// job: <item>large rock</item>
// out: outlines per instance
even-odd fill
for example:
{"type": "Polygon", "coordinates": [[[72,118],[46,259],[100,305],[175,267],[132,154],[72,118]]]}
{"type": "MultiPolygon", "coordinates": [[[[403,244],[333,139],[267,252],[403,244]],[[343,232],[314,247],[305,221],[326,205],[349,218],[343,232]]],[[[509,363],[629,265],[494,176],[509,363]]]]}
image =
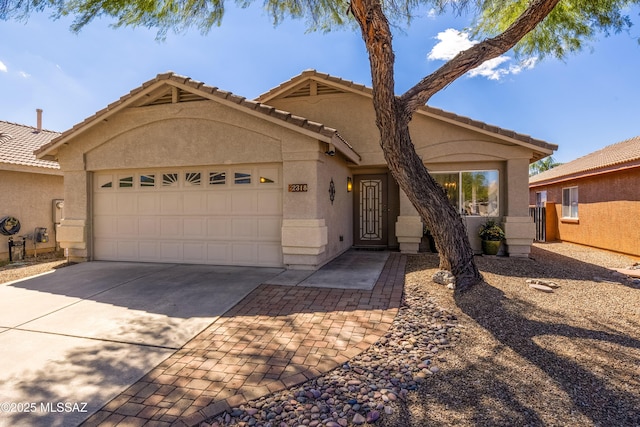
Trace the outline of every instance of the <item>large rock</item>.
{"type": "Polygon", "coordinates": [[[444,270],[439,270],[434,274],[432,278],[433,282],[443,285],[447,286],[451,285],[455,285],[455,277],[451,272],[444,270]]]}

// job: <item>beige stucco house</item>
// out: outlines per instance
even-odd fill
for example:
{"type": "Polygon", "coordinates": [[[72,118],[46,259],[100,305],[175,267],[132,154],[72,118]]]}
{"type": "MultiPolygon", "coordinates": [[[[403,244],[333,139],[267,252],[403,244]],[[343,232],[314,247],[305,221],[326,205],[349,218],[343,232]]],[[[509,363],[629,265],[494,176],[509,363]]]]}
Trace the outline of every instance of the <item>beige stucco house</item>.
{"type": "Polygon", "coordinates": [[[21,228],[13,235],[0,234],[0,260],[9,259],[8,243],[10,238],[17,242],[22,242],[22,236],[29,236],[25,241],[27,254],[35,251],[49,251],[55,248],[55,215],[62,210],[56,207],[63,196],[63,174],[56,161],[36,159],[33,151],[61,134],[42,129],[41,122],[41,111],[38,110],[38,127],[27,126],[4,121],[0,121],[0,197],[0,219],[8,217],[18,219],[21,228]],[[36,228],[47,228],[48,242],[35,243],[33,235],[36,228]]]}
{"type": "MultiPolygon", "coordinates": [[[[73,260],[114,260],[268,266],[314,270],[351,247],[399,248],[402,252],[416,252],[424,234],[420,219],[389,173],[378,142],[370,88],[314,71],[306,71],[252,101],[173,73],[161,74],[70,129],[37,151],[38,158],[58,161],[65,176],[65,215],[58,233],[59,242],[73,260]]],[[[535,232],[528,212],[528,164],[552,153],[557,146],[523,135],[425,106],[415,116],[411,126],[416,149],[464,216],[474,248],[480,250],[475,230],[488,216],[497,218],[506,228],[508,252],[514,256],[527,256],[535,232]]]]}

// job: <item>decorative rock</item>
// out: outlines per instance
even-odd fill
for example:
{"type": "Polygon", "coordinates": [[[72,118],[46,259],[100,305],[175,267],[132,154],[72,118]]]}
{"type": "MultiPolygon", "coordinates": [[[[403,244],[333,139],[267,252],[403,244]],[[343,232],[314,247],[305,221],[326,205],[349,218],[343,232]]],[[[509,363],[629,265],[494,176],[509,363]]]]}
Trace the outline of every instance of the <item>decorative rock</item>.
{"type": "Polygon", "coordinates": [[[373,423],[377,421],[380,417],[380,412],[376,410],[373,410],[368,413],[367,412],[366,421],[368,423],[373,423]]]}
{"type": "Polygon", "coordinates": [[[455,284],[455,277],[451,272],[444,270],[440,270],[434,274],[432,278],[433,282],[437,283],[438,284],[445,285],[455,284]]]}
{"type": "Polygon", "coordinates": [[[394,414],[393,402],[399,399],[405,400],[410,390],[415,390],[429,377],[440,370],[432,364],[445,361],[440,355],[444,349],[455,346],[463,329],[453,314],[441,308],[428,296],[417,291],[413,295],[408,290],[405,296],[406,305],[400,308],[389,330],[367,350],[332,371],[293,388],[272,394],[250,402],[221,415],[204,421],[212,425],[232,425],[248,427],[345,427],[379,422],[381,418],[394,414]]]}
{"type": "Polygon", "coordinates": [[[561,286],[555,282],[546,280],[538,279],[529,279],[525,281],[531,285],[541,285],[549,287],[553,289],[559,288],[561,286]]]}
{"type": "Polygon", "coordinates": [[[532,283],[528,285],[530,286],[529,287],[537,290],[540,291],[548,293],[553,293],[553,289],[551,287],[544,285],[532,283]]]}
{"type": "Polygon", "coordinates": [[[354,424],[359,425],[364,424],[366,421],[365,417],[358,413],[356,413],[353,418],[352,421],[354,424]]]}

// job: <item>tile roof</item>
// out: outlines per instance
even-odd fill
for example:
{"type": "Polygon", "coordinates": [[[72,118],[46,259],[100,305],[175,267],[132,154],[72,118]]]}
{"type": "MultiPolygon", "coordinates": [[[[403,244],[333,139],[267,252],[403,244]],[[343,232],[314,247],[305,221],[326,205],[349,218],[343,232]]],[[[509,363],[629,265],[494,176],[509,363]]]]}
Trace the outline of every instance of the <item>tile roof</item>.
{"type": "Polygon", "coordinates": [[[599,150],[531,177],[530,184],[534,184],[577,177],[581,175],[608,171],[622,168],[633,165],[640,166],[640,135],[608,146],[599,150]]]}
{"type": "Polygon", "coordinates": [[[52,169],[59,169],[59,164],[53,161],[37,159],[34,153],[35,150],[48,143],[56,137],[60,135],[60,133],[47,130],[38,131],[36,128],[4,121],[0,121],[0,169],[2,169],[2,164],[7,164],[52,169]]]}
{"type": "Polygon", "coordinates": [[[144,83],[119,99],[61,134],[49,143],[37,150],[36,154],[41,155],[75,132],[97,121],[107,114],[124,106],[137,99],[140,94],[155,84],[161,82],[171,82],[187,88],[193,93],[217,98],[234,103],[241,107],[287,123],[304,130],[319,134],[328,138],[337,138],[353,151],[353,147],[344,140],[337,130],[324,125],[262,103],[248,99],[192,79],[188,77],[179,75],[173,72],[160,73],[154,78],[144,83]]]}
{"type": "MultiPolygon", "coordinates": [[[[418,110],[425,114],[447,120],[449,120],[495,134],[538,147],[546,151],[552,151],[557,150],[558,146],[533,137],[510,130],[505,129],[437,108],[426,105],[418,110]]],[[[267,102],[271,99],[275,98],[278,94],[291,88],[301,81],[311,78],[328,82],[344,87],[350,90],[372,96],[372,88],[360,84],[311,69],[312,70],[306,70],[297,76],[260,95],[255,99],[258,101],[267,102]]],[[[551,153],[546,153],[538,158],[545,157],[551,153]]]]}

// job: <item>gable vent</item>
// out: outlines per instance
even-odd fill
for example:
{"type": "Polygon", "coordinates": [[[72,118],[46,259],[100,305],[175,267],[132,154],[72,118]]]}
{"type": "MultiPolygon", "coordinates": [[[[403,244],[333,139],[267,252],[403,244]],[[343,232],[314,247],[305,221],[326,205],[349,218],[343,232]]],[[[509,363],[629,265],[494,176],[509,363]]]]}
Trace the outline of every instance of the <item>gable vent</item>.
{"type": "Polygon", "coordinates": [[[345,92],[332,86],[325,85],[318,83],[307,82],[306,84],[297,88],[293,91],[285,96],[285,98],[306,97],[314,95],[323,95],[340,94],[345,92]],[[312,83],[314,88],[315,93],[312,92],[312,83]]]}
{"type": "MultiPolygon", "coordinates": [[[[202,101],[207,99],[197,94],[187,91],[181,89],[177,89],[177,98],[178,102],[185,102],[202,101]]],[[[152,101],[148,102],[143,105],[147,106],[152,106],[156,105],[169,104],[173,103],[174,99],[174,95],[171,90],[169,90],[161,96],[156,98],[152,101]]]]}

